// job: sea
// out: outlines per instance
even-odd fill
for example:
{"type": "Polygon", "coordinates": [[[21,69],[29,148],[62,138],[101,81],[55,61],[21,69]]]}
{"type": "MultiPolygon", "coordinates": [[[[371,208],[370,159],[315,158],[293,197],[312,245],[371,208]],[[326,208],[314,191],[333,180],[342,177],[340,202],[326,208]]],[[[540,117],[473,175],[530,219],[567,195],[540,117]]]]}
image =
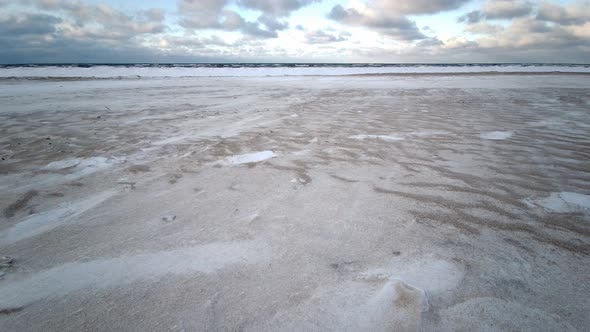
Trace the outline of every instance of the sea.
{"type": "Polygon", "coordinates": [[[253,77],[276,76],[325,76],[387,74],[431,74],[474,73],[590,73],[590,64],[544,63],[484,63],[430,64],[395,64],[373,63],[172,63],[96,64],[10,64],[0,65],[0,78],[119,78],[194,77],[253,77]]]}

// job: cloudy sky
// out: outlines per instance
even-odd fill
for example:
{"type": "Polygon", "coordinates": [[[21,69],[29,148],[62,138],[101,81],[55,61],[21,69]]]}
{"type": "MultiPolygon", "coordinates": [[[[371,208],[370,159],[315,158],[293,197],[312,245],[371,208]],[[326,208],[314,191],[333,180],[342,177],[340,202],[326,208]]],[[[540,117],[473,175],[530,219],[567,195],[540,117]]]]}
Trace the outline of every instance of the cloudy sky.
{"type": "Polygon", "coordinates": [[[379,62],[396,63],[419,62],[435,63],[454,62],[565,62],[590,63],[590,0],[527,1],[523,0],[250,0],[145,0],[141,1],[103,0],[0,0],[0,63],[87,62],[115,63],[144,62],[379,62]]]}

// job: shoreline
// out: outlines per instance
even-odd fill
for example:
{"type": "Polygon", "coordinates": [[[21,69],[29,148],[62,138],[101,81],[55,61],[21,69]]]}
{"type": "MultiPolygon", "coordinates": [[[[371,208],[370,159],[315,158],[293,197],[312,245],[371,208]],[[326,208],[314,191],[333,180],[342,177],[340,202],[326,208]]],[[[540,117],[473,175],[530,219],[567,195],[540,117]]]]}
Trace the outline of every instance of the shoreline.
{"type": "Polygon", "coordinates": [[[590,72],[558,72],[554,71],[544,72],[497,72],[492,71],[488,72],[466,72],[424,73],[377,73],[355,74],[321,75],[272,75],[250,76],[229,76],[225,75],[197,76],[123,76],[111,77],[61,76],[32,76],[28,77],[22,76],[18,76],[0,77],[0,81],[16,81],[20,80],[29,81],[79,81],[102,80],[135,80],[150,79],[150,80],[161,79],[166,80],[196,78],[230,78],[239,79],[243,78],[247,79],[274,78],[319,78],[356,77],[439,77],[449,76],[451,77],[472,76],[590,76],[590,72]]]}

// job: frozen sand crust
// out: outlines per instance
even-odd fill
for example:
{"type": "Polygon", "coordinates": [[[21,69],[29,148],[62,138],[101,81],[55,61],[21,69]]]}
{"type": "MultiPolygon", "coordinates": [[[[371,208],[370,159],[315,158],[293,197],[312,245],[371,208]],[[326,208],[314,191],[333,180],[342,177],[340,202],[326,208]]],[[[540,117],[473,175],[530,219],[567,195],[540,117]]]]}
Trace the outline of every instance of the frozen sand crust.
{"type": "Polygon", "coordinates": [[[88,288],[99,289],[127,284],[142,280],[153,281],[160,279],[168,275],[174,275],[194,273],[212,273],[225,267],[237,264],[251,264],[271,258],[271,249],[265,242],[252,240],[238,242],[216,243],[138,255],[95,260],[82,263],[69,263],[57,266],[34,274],[15,281],[6,281],[0,284],[0,309],[19,307],[43,299],[54,297],[61,297],[73,292],[88,288]]]}

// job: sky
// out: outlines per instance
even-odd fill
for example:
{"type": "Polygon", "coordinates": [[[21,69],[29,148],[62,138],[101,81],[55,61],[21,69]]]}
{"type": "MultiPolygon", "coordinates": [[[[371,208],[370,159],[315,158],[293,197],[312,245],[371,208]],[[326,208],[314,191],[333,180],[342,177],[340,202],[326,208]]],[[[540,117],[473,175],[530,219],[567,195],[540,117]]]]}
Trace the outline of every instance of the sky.
{"type": "Polygon", "coordinates": [[[104,0],[0,0],[0,63],[125,63],[148,62],[277,62],[382,63],[498,63],[514,62],[590,63],[590,0],[558,0],[548,1],[506,0],[206,0],[146,0],[140,1],[104,0]]]}

